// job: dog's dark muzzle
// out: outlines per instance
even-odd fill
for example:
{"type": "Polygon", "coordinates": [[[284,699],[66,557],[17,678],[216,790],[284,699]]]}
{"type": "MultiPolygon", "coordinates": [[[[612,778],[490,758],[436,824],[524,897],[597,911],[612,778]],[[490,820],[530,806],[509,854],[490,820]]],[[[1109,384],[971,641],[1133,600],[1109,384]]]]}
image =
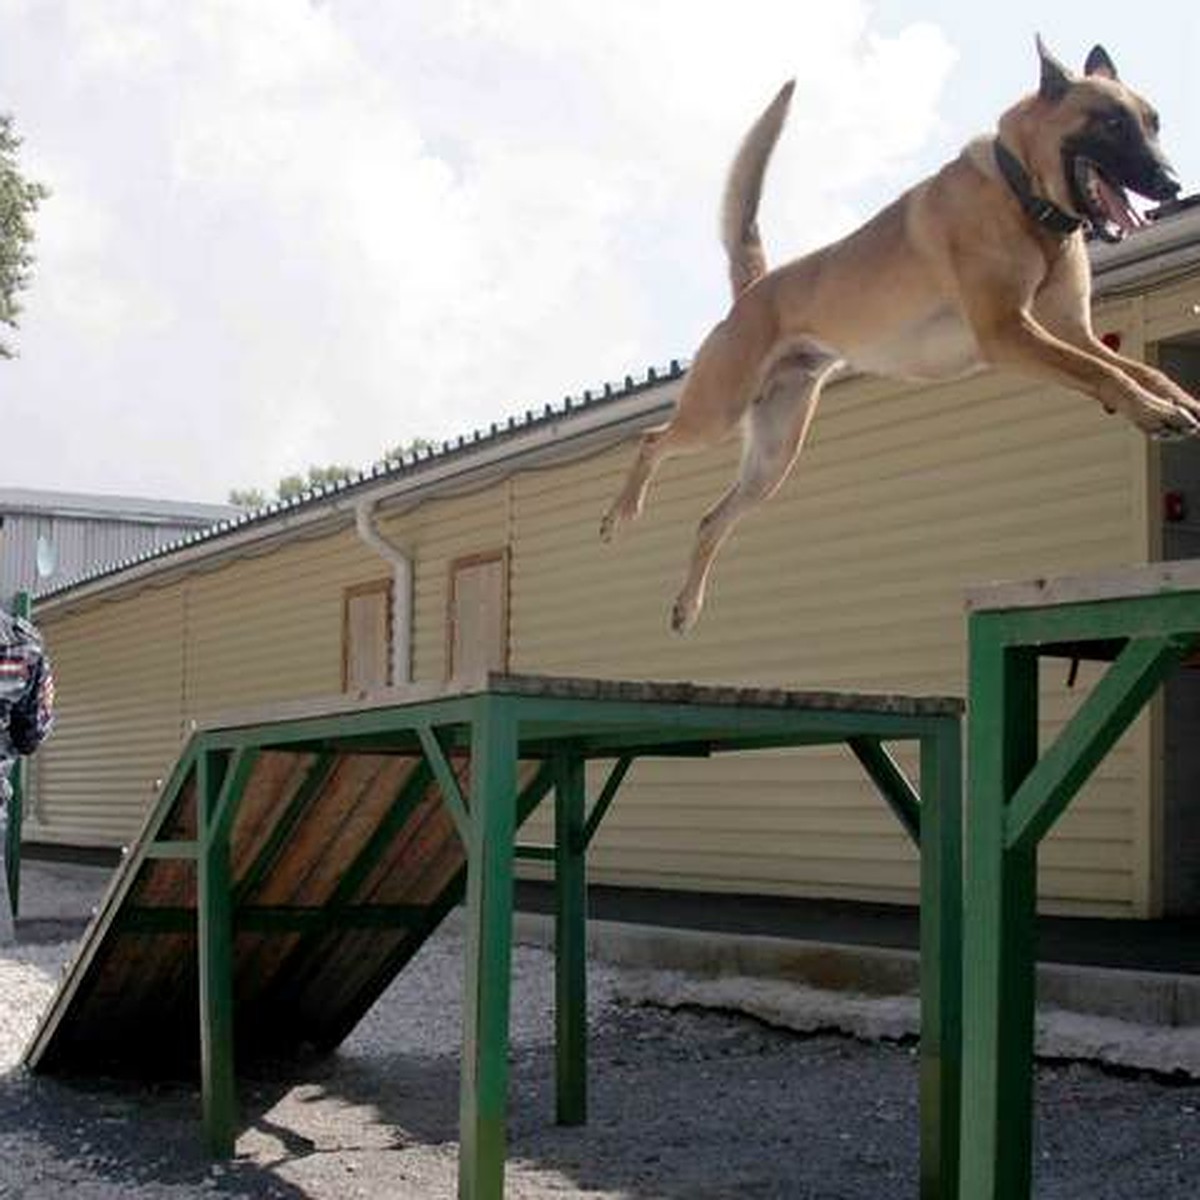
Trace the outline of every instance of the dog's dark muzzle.
{"type": "Polygon", "coordinates": [[[1134,184],[1134,190],[1150,199],[1162,202],[1171,200],[1177,197],[1181,189],[1172,167],[1168,163],[1156,164],[1155,169],[1144,180],[1134,184]]]}
{"type": "Polygon", "coordinates": [[[1117,178],[1120,179],[1122,165],[1127,168],[1126,185],[1145,198],[1161,202],[1173,199],[1178,195],[1181,189],[1174,169],[1155,139],[1147,141],[1138,153],[1127,156],[1124,163],[1117,161],[1117,178]]]}

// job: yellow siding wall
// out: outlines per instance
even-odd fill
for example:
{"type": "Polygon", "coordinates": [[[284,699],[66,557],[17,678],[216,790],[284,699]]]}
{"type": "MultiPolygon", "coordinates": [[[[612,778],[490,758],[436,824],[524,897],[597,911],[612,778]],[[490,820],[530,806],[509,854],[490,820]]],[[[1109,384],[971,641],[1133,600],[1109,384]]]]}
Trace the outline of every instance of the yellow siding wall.
{"type": "Polygon", "coordinates": [[[1200,311],[1200,280],[1193,276],[1189,279],[1158,289],[1143,297],[1138,297],[1131,302],[1144,321],[1143,334],[1146,342],[1156,342],[1166,338],[1186,334],[1195,335],[1197,327],[1197,316],[1200,311]]]}
{"type": "MultiPolygon", "coordinates": [[[[964,588],[997,579],[1068,573],[1146,559],[1151,455],[1144,439],[1085,399],[1065,392],[1030,388],[1011,376],[987,375],[965,383],[913,390],[877,381],[851,381],[829,391],[796,473],[776,498],[743,524],[718,561],[706,610],[689,638],[671,636],[666,619],[699,515],[726,487],[738,458],[734,445],[664,466],[644,518],[611,547],[600,545],[596,526],[633,457],[631,443],[564,466],[522,473],[470,495],[431,501],[386,522],[383,531],[415,557],[413,674],[420,683],[445,678],[447,586],[454,559],[508,546],[511,558],[511,668],[518,671],[870,690],[963,693],[965,655],[964,588]]],[[[61,681],[61,726],[44,751],[33,835],[69,842],[129,838],[192,719],[264,701],[334,693],[340,686],[342,589],[388,573],[348,530],[191,575],[183,582],[44,620],[61,681]]],[[[818,751],[718,761],[636,765],[598,839],[591,878],[611,882],[904,901],[916,899],[916,858],[887,811],[843,752],[818,751]]],[[[1047,908],[1100,913],[1148,912],[1150,902],[1149,737],[1144,721],[1112,755],[1041,852],[1041,889],[1047,908]]],[[[1078,698],[1065,690],[1065,665],[1044,680],[1045,737],[1062,724],[1078,698]]],[[[1108,311],[1101,329],[1124,328],[1128,347],[1140,344],[1140,303],[1108,311]]]]}
{"type": "Polygon", "coordinates": [[[186,621],[187,642],[186,705],[189,716],[203,721],[219,713],[282,699],[335,694],[342,688],[342,601],[344,588],[389,576],[391,570],[348,530],[232,564],[188,581],[186,621]]]}
{"type": "Polygon", "coordinates": [[[36,798],[26,836],[66,844],[114,844],[131,840],[196,719],[277,700],[335,694],[341,687],[342,589],[388,575],[388,568],[348,531],[231,562],[172,584],[57,616],[39,618],[55,667],[58,696],[58,726],[37,757],[36,798]]]}
{"type": "MultiPolygon", "coordinates": [[[[736,447],[666,464],[642,519],[609,548],[596,540],[597,519],[618,489],[633,454],[630,445],[567,468],[520,476],[513,481],[512,620],[513,666],[522,671],[773,684],[798,687],[963,693],[965,657],[964,587],[990,580],[1076,572],[1145,558],[1145,510],[1136,466],[1146,443],[1127,427],[1071,393],[1027,389],[1012,377],[986,376],[974,381],[916,391],[874,381],[855,381],[830,391],[796,473],[775,499],[744,523],[719,559],[705,612],[695,630],[683,640],[667,632],[667,614],[682,575],[695,521],[726,487],[738,461],[736,447]]],[[[917,887],[915,854],[844,751],[808,752],[727,761],[636,765],[595,846],[593,878],[615,882],[912,901],[917,887]]],[[[1113,754],[1042,851],[1041,889],[1048,908],[1116,913],[1140,906],[1146,888],[1141,826],[1149,807],[1138,732],[1113,754]]],[[[1065,668],[1044,682],[1045,736],[1050,737],[1078,701],[1064,687],[1065,668]]]]}
{"type": "Polygon", "coordinates": [[[57,729],[35,758],[34,802],[27,816],[26,835],[81,845],[111,844],[134,832],[179,749],[184,723],[182,699],[183,605],[179,587],[144,591],[122,602],[98,605],[77,619],[42,621],[56,676],[57,729]]]}
{"type": "Polygon", "coordinates": [[[505,548],[510,538],[509,503],[510,483],[504,482],[466,496],[421,505],[416,511],[382,526],[383,533],[414,555],[414,618],[413,679],[440,682],[448,675],[447,621],[451,565],[459,558],[505,548]]]}

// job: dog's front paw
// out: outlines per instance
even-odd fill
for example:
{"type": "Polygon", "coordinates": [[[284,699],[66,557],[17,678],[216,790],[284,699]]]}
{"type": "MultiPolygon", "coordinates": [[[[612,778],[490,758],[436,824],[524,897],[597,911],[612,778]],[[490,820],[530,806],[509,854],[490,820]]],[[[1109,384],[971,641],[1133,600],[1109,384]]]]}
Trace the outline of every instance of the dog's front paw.
{"type": "Polygon", "coordinates": [[[1196,436],[1200,431],[1200,401],[1182,389],[1176,389],[1176,394],[1173,398],[1176,407],[1190,418],[1191,426],[1182,436],[1196,436]]]}
{"type": "Polygon", "coordinates": [[[1132,421],[1141,429],[1152,437],[1159,440],[1176,440],[1200,435],[1200,408],[1191,397],[1186,397],[1188,403],[1184,404],[1181,400],[1161,398],[1145,392],[1140,404],[1129,414],[1132,421]]]}
{"type": "Polygon", "coordinates": [[[1200,432],[1200,415],[1190,407],[1174,404],[1170,417],[1161,428],[1152,435],[1161,440],[1180,440],[1197,436],[1200,432]]]}

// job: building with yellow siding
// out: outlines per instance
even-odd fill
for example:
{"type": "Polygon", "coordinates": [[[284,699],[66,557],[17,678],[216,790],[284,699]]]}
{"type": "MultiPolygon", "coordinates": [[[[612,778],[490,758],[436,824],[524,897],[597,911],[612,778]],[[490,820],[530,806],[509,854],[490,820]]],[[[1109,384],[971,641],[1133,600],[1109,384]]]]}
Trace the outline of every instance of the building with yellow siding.
{"type": "MultiPolygon", "coordinates": [[[[1084,397],[1000,372],[925,388],[857,376],[830,386],[797,470],[778,495],[744,522],[719,559],[701,623],[684,639],[668,632],[668,615],[699,516],[723,491],[736,467],[737,445],[665,465],[643,518],[610,547],[598,540],[598,520],[626,474],[638,432],[668,414],[682,378],[678,366],[521,419],[290,504],[266,509],[42,592],[34,608],[57,667],[59,728],[36,762],[26,816],[26,840],[56,846],[114,846],[130,841],[194,723],[252,705],[442,680],[492,664],[521,672],[894,692],[963,693],[965,673],[964,589],[995,580],[1066,574],[1200,552],[1200,447],[1152,442],[1084,397]]],[[[746,760],[638,762],[594,845],[590,877],[603,883],[760,895],[914,902],[917,860],[904,834],[844,751],[749,755],[746,760]]],[[[1185,676],[1135,725],[1057,827],[1040,854],[1041,901],[1048,912],[1141,917],[1200,910],[1200,765],[1185,723],[1200,701],[1185,676]]],[[[1117,246],[1095,247],[1097,332],[1120,340],[1123,352],[1156,360],[1200,393],[1200,208],[1169,216],[1117,246]]],[[[1045,733],[1063,723],[1078,702],[1062,671],[1043,677],[1045,733]]]]}

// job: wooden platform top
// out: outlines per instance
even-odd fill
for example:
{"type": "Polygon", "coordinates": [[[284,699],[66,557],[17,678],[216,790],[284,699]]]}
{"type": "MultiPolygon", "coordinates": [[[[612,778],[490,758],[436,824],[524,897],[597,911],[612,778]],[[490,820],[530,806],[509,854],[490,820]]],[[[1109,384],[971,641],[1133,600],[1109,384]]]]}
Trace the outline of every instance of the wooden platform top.
{"type": "Polygon", "coordinates": [[[860,693],[823,690],[796,690],[750,686],[698,684],[690,682],[635,681],[491,672],[474,678],[435,685],[415,684],[358,695],[341,695],[291,701],[218,715],[203,725],[206,730],[225,731],[262,724],[340,715],[375,709],[399,708],[487,694],[529,698],[670,705],[822,711],[919,717],[960,715],[965,708],[962,699],[952,696],[860,693]]]}
{"type": "Polygon", "coordinates": [[[1082,575],[999,583],[968,589],[966,596],[967,611],[978,612],[1054,606],[1090,602],[1127,599],[1168,593],[1195,592],[1200,601],[1200,560],[1183,560],[1132,566],[1082,575]]]}

